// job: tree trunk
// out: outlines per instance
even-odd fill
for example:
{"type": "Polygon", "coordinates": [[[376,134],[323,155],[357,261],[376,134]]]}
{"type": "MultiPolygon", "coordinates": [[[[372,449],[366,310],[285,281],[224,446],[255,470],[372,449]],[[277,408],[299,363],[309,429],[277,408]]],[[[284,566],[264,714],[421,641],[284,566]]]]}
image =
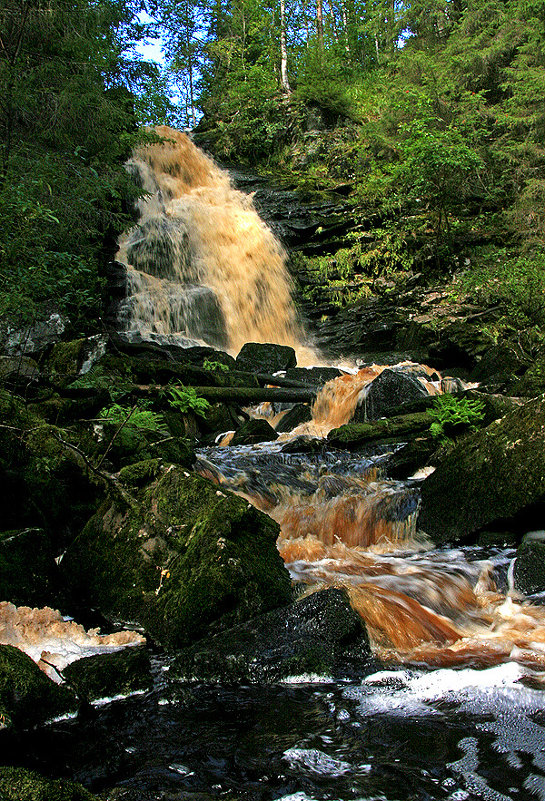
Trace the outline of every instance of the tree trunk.
{"type": "Polygon", "coordinates": [[[280,40],[281,62],[281,87],[283,92],[288,96],[291,92],[291,88],[289,82],[287,67],[287,42],[286,31],[285,8],[285,0],[280,0],[280,9],[281,21],[280,40]]]}

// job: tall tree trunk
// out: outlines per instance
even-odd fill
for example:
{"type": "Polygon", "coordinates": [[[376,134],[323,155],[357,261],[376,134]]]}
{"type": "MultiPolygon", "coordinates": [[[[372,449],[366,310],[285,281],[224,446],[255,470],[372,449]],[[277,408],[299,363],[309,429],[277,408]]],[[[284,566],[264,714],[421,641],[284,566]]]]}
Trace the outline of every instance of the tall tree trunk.
{"type": "Polygon", "coordinates": [[[324,38],[323,15],[323,0],[317,0],[316,5],[316,25],[318,44],[319,49],[323,51],[324,45],[324,38]]]}
{"type": "Polygon", "coordinates": [[[288,96],[291,92],[291,88],[289,82],[287,67],[287,40],[286,31],[285,8],[285,0],[280,0],[280,9],[281,21],[280,40],[281,62],[281,87],[283,92],[288,96]]]}

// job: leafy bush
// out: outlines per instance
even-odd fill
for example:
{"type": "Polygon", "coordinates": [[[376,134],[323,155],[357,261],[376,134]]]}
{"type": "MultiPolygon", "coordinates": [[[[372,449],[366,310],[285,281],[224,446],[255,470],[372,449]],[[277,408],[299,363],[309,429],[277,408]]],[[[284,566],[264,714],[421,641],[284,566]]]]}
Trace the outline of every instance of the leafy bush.
{"type": "Polygon", "coordinates": [[[205,399],[197,395],[195,388],[190,386],[179,385],[169,387],[165,392],[170,407],[185,414],[191,411],[198,415],[204,417],[211,404],[205,399]]]}
{"type": "Polygon", "coordinates": [[[427,411],[433,421],[430,427],[431,435],[443,442],[448,441],[451,435],[459,433],[465,430],[475,430],[484,418],[484,412],[485,406],[483,401],[477,398],[459,397],[449,394],[443,394],[435,398],[433,407],[427,411]]]}

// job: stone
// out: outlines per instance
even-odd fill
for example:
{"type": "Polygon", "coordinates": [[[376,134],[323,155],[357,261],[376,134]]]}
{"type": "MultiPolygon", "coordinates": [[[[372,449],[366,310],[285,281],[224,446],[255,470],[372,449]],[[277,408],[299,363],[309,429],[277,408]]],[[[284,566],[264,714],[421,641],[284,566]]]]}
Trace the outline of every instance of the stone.
{"type": "Polygon", "coordinates": [[[455,446],[437,465],[435,472],[424,481],[422,487],[422,507],[418,524],[436,543],[457,542],[468,538],[486,527],[505,528],[505,520],[523,520],[528,523],[534,515],[539,518],[538,510],[545,500],[545,471],[543,467],[543,454],[545,447],[545,394],[528,402],[477,432],[468,435],[455,446]]]}
{"type": "Polygon", "coordinates": [[[400,439],[429,430],[432,420],[428,413],[424,411],[361,423],[349,423],[330,431],[327,437],[328,444],[333,447],[352,450],[356,450],[368,443],[400,439]]]}
{"type": "Polygon", "coordinates": [[[279,345],[270,343],[246,343],[242,348],[236,358],[237,369],[272,374],[278,371],[296,367],[296,357],[294,349],[288,346],[279,345]]]}
{"type": "Polygon", "coordinates": [[[241,425],[236,431],[229,445],[250,445],[262,442],[273,441],[278,438],[278,434],[272,426],[264,419],[251,419],[241,425]]]}
{"type": "Polygon", "coordinates": [[[527,595],[545,592],[545,531],[541,530],[527,533],[517,550],[514,572],[514,579],[515,589],[527,595]]]}
{"type": "Polygon", "coordinates": [[[292,431],[296,427],[301,424],[308,422],[312,419],[312,414],[311,407],[307,404],[296,404],[282,417],[275,427],[275,431],[280,434],[280,433],[292,431]]]}
{"type": "Polygon", "coordinates": [[[0,727],[26,728],[76,709],[77,705],[75,697],[66,687],[57,685],[39,669],[33,660],[22,651],[11,645],[0,645],[0,727]]]}
{"type": "Polygon", "coordinates": [[[108,618],[136,622],[145,629],[154,640],[170,649],[180,647],[208,634],[221,630],[291,601],[291,582],[275,545],[279,530],[277,524],[240,498],[210,482],[179,467],[172,465],[165,468],[158,479],[138,492],[132,509],[114,501],[106,502],[67,551],[60,566],[75,605],[95,608],[108,618]]]}
{"type": "Polygon", "coordinates": [[[353,417],[353,422],[372,421],[398,413],[403,405],[427,399],[430,393],[415,374],[398,370],[385,369],[369,384],[363,402],[357,407],[353,417]]]}
{"type": "Polygon", "coordinates": [[[275,682],[292,675],[317,674],[322,676],[345,675],[354,670],[362,672],[370,655],[369,643],[363,621],[352,608],[345,590],[330,588],[313,593],[289,606],[268,613],[216,636],[206,639],[182,652],[177,658],[171,669],[172,674],[185,680],[215,682],[247,682],[258,683],[275,682]]]}
{"type": "Polygon", "coordinates": [[[150,656],[147,648],[131,646],[113,653],[98,654],[79,659],[66,666],[63,671],[63,676],[68,685],[76,692],[79,698],[88,702],[120,695],[128,695],[135,692],[149,690],[153,684],[150,669],[150,656]]]}
{"type": "Polygon", "coordinates": [[[15,387],[23,387],[31,383],[37,382],[40,376],[40,371],[37,363],[31,358],[27,356],[0,356],[0,382],[5,385],[8,384],[15,387]]]}
{"type": "Polygon", "coordinates": [[[19,356],[25,354],[39,354],[52,344],[59,341],[67,327],[68,319],[54,310],[41,320],[23,329],[17,329],[3,325],[0,330],[0,340],[4,353],[9,356],[19,356]]]}
{"type": "Polygon", "coordinates": [[[82,786],[74,782],[62,779],[58,780],[47,779],[32,771],[17,767],[0,767],[0,798],[4,801],[99,801],[98,797],[85,790],[82,786]]]}

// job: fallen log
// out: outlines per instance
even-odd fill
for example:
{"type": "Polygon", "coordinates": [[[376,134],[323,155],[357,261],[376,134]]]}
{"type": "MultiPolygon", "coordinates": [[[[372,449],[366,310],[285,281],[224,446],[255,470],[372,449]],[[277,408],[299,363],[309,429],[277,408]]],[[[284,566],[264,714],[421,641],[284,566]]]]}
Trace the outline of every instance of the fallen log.
{"type": "MultiPolygon", "coordinates": [[[[235,403],[239,405],[267,402],[298,403],[313,402],[316,396],[316,389],[312,387],[289,388],[279,387],[243,387],[221,386],[193,386],[197,396],[204,398],[212,403],[220,402],[235,403]]],[[[133,387],[131,394],[137,397],[154,397],[165,389],[165,387],[155,386],[140,386],[133,387]]]]}

